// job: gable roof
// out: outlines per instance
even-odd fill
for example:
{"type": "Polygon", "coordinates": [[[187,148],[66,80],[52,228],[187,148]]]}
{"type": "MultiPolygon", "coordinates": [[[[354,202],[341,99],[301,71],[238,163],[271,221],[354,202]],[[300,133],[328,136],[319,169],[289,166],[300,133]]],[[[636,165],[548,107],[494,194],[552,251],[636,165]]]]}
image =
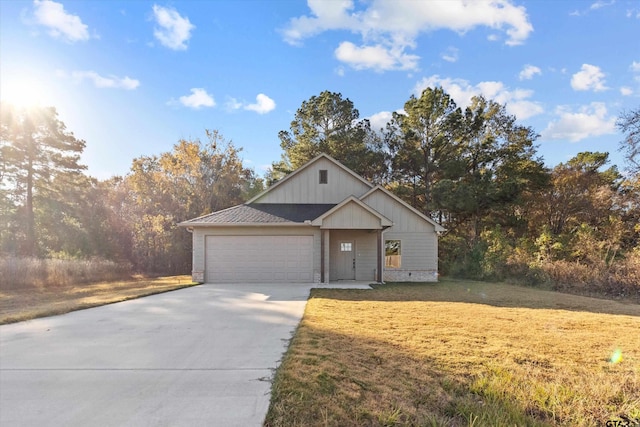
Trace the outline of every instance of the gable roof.
{"type": "Polygon", "coordinates": [[[196,218],[179,223],[178,226],[191,226],[206,225],[210,226],[223,225],[245,225],[249,224],[262,225],[270,224],[281,225],[289,224],[292,225],[299,225],[304,222],[313,220],[335,206],[334,204],[265,204],[254,203],[239,205],[196,218]]]}
{"type": "Polygon", "coordinates": [[[303,171],[309,168],[321,159],[325,159],[331,162],[370,188],[375,188],[374,184],[365,179],[330,156],[324,153],[322,153],[294,171],[278,181],[265,190],[246,202],[246,204],[250,204],[261,198],[266,194],[292,179],[303,171]]]}
{"type": "Polygon", "coordinates": [[[396,201],[424,220],[435,226],[435,232],[443,232],[447,230],[436,222],[413,207],[385,188],[379,185],[378,185],[359,198],[362,200],[366,199],[370,195],[377,191],[381,191],[382,192],[396,201]]]}
{"type": "Polygon", "coordinates": [[[311,224],[317,226],[322,226],[323,220],[338,212],[350,203],[354,203],[359,206],[359,208],[367,212],[380,220],[380,224],[381,228],[386,228],[392,226],[393,222],[359,199],[353,196],[352,195],[339,204],[334,206],[313,220],[311,224]]]}

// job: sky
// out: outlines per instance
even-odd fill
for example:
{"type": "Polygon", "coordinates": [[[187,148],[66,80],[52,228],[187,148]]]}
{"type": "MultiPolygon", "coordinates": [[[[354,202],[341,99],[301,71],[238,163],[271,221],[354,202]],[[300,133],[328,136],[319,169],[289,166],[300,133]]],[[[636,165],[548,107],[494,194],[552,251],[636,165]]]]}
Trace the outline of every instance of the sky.
{"type": "Polygon", "coordinates": [[[423,88],[441,86],[463,109],[476,94],[506,105],[507,111],[539,134],[538,153],[550,168],[584,151],[609,151],[612,164],[624,169],[623,155],[617,150],[622,137],[614,123],[622,111],[640,108],[640,0],[529,1],[507,0],[328,0],[111,1],[0,0],[0,99],[19,104],[55,106],[68,131],[87,142],[82,158],[90,175],[102,179],[127,173],[134,158],[167,152],[181,139],[206,139],[205,129],[216,130],[240,149],[244,164],[260,175],[282,155],[277,132],[287,130],[302,102],[326,90],[343,94],[377,130],[413,95],[419,96],[423,88]]]}

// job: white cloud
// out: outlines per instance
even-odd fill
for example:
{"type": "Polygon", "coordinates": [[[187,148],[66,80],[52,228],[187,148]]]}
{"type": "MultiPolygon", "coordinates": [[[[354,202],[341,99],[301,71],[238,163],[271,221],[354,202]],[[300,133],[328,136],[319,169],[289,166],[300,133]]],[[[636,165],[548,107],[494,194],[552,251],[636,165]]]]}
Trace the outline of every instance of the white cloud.
{"type": "Polygon", "coordinates": [[[630,67],[630,70],[634,72],[640,72],[640,62],[633,61],[630,67]]]}
{"type": "Polygon", "coordinates": [[[562,106],[557,108],[556,113],[558,120],[552,121],[542,133],[543,139],[567,139],[572,142],[577,142],[586,138],[615,133],[616,117],[608,117],[606,107],[603,103],[593,102],[590,104],[579,108],[577,112],[571,111],[570,107],[562,106]]]}
{"type": "Polygon", "coordinates": [[[34,0],[34,15],[37,23],[49,28],[49,33],[52,37],[61,38],[69,42],[84,41],[90,38],[87,25],[83,23],[79,17],[66,12],[62,4],[49,0],[34,0]]]}
{"type": "Polygon", "coordinates": [[[620,93],[624,96],[629,96],[633,94],[633,89],[625,86],[620,88],[620,93]]]}
{"type": "Polygon", "coordinates": [[[571,85],[574,90],[583,91],[592,90],[597,92],[606,90],[608,89],[605,84],[605,73],[597,66],[587,64],[583,64],[580,71],[573,75],[571,81],[571,85]]]}
{"type": "Polygon", "coordinates": [[[416,48],[416,39],[420,33],[446,29],[462,34],[482,25],[506,34],[506,45],[521,45],[533,30],[524,6],[516,6],[509,0],[472,1],[456,0],[422,2],[411,0],[380,0],[358,3],[359,11],[353,0],[344,0],[328,2],[324,0],[307,0],[311,15],[292,18],[283,32],[284,40],[292,45],[299,45],[305,39],[326,31],[344,30],[359,34],[362,40],[361,46],[357,48],[355,43],[343,41],[336,50],[336,57],[359,69],[372,68],[377,70],[400,69],[416,69],[418,57],[414,55],[409,55],[404,51],[416,48]]]}
{"type": "Polygon", "coordinates": [[[260,114],[265,114],[275,109],[276,103],[270,98],[266,95],[261,93],[256,96],[256,103],[247,105],[243,108],[246,110],[254,111],[260,114]]]}
{"type": "Polygon", "coordinates": [[[515,115],[518,119],[523,120],[545,112],[542,105],[529,99],[533,96],[533,91],[522,89],[509,90],[502,82],[492,81],[486,81],[473,85],[469,81],[462,79],[441,78],[438,74],[424,78],[418,82],[414,88],[414,92],[418,97],[426,87],[442,87],[453,99],[459,107],[464,108],[470,105],[472,97],[480,95],[484,96],[486,99],[495,101],[501,104],[506,104],[506,109],[509,114],[515,115]]]}
{"type": "Polygon", "coordinates": [[[371,129],[377,132],[381,129],[385,129],[388,122],[390,122],[393,116],[392,112],[387,111],[383,111],[374,114],[366,119],[370,121],[371,129]]]}
{"type": "Polygon", "coordinates": [[[225,108],[230,111],[237,110],[241,108],[244,105],[235,98],[231,97],[227,97],[227,101],[225,103],[225,108]]]}
{"type": "MultiPolygon", "coordinates": [[[[91,80],[97,88],[113,88],[129,90],[135,90],[140,84],[139,80],[133,79],[127,76],[122,78],[112,75],[105,77],[100,75],[94,71],[73,71],[71,75],[73,78],[80,81],[86,79],[91,80]]],[[[58,74],[61,76],[64,74],[58,74]]]]}
{"type": "Polygon", "coordinates": [[[179,97],[179,102],[185,106],[190,108],[197,109],[204,107],[214,107],[216,104],[214,99],[211,95],[207,93],[205,89],[201,88],[191,88],[191,95],[185,96],[187,95],[179,97]]]}
{"type": "Polygon", "coordinates": [[[615,4],[615,0],[607,1],[598,0],[590,5],[588,9],[579,10],[575,10],[569,14],[572,16],[584,16],[588,14],[593,11],[607,7],[615,4]]]}
{"type": "Polygon", "coordinates": [[[443,60],[454,63],[458,61],[459,57],[459,49],[458,49],[454,47],[449,47],[441,56],[443,60]]]}
{"type": "Polygon", "coordinates": [[[229,111],[234,111],[242,109],[256,112],[259,114],[265,114],[275,109],[276,104],[271,98],[264,94],[261,93],[256,96],[256,102],[251,104],[246,104],[232,97],[227,97],[225,104],[225,108],[229,111]]]}
{"type": "Polygon", "coordinates": [[[175,9],[162,7],[154,4],[153,7],[154,18],[159,27],[154,28],[154,35],[160,42],[164,46],[174,50],[183,50],[187,49],[186,42],[191,38],[191,32],[195,27],[187,17],[182,17],[175,9]]]}
{"type": "Polygon", "coordinates": [[[416,69],[419,56],[406,54],[401,51],[391,48],[387,48],[380,45],[359,47],[350,42],[342,42],[335,51],[335,55],[337,59],[349,65],[354,69],[358,70],[370,68],[379,71],[398,69],[416,69]]]}
{"type": "Polygon", "coordinates": [[[615,0],[607,1],[605,1],[599,0],[590,5],[590,10],[596,10],[605,7],[613,5],[615,2],[615,0]]]}
{"type": "Polygon", "coordinates": [[[542,72],[540,68],[539,67],[528,64],[527,64],[519,74],[519,80],[529,80],[533,78],[536,74],[542,74],[542,72]]]}

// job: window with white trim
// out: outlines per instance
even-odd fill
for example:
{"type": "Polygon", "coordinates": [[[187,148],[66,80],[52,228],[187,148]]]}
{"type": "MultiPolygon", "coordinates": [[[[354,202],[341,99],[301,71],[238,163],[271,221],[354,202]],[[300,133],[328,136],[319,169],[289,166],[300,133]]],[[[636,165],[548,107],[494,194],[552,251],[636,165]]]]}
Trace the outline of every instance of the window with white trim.
{"type": "Polygon", "coordinates": [[[328,170],[319,170],[319,184],[327,184],[328,182],[328,170]]]}

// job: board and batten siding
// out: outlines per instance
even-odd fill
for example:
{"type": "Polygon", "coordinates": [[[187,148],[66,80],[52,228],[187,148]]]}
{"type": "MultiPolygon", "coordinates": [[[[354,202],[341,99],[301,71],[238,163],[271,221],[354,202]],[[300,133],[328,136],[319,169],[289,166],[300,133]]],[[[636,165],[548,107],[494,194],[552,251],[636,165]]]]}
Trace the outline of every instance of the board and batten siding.
{"type": "Polygon", "coordinates": [[[336,270],[337,258],[340,253],[340,242],[345,241],[354,241],[356,254],[356,271],[355,280],[360,281],[375,281],[375,277],[377,262],[377,232],[354,230],[331,230],[330,235],[330,251],[331,255],[330,266],[330,280],[336,280],[337,268],[336,270]]]}
{"type": "Polygon", "coordinates": [[[437,270],[437,252],[436,235],[430,236],[426,233],[398,232],[390,232],[388,231],[383,233],[383,240],[401,240],[401,263],[400,270],[437,270]]]}
{"type": "Polygon", "coordinates": [[[391,220],[394,224],[388,231],[409,232],[435,232],[435,227],[413,212],[405,206],[383,192],[383,191],[379,190],[373,192],[366,197],[362,201],[383,215],[391,220]]]}
{"type": "Polygon", "coordinates": [[[341,208],[322,220],[322,228],[337,229],[377,229],[381,228],[380,223],[380,219],[353,201],[341,207],[341,208]]]}
{"type": "Polygon", "coordinates": [[[438,238],[434,225],[428,222],[399,202],[382,191],[378,190],[373,192],[363,199],[365,203],[392,221],[394,225],[383,232],[383,245],[385,240],[401,240],[401,268],[384,268],[384,281],[437,281],[438,261],[438,238]]]}
{"type": "Polygon", "coordinates": [[[320,281],[321,260],[320,256],[321,242],[320,232],[319,228],[306,226],[300,227],[234,227],[232,226],[228,227],[196,227],[193,231],[193,247],[192,270],[193,281],[204,282],[205,263],[206,255],[206,236],[232,236],[236,235],[241,236],[264,235],[277,236],[281,235],[286,236],[308,235],[313,236],[313,267],[314,281],[320,281]]]}
{"type": "Polygon", "coordinates": [[[279,185],[253,201],[257,203],[291,203],[338,204],[351,195],[358,197],[369,191],[371,187],[328,159],[322,158],[279,185]],[[324,184],[319,183],[319,170],[327,170],[328,183],[324,184]]]}

